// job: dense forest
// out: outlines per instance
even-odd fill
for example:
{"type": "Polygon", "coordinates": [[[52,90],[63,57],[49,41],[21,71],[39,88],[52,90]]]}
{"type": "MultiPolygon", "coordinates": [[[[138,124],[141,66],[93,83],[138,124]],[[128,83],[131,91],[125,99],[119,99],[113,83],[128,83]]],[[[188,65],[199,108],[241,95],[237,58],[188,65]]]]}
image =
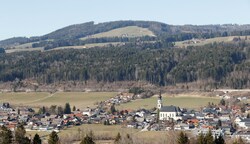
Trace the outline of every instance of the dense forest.
{"type": "Polygon", "coordinates": [[[6,54],[0,54],[0,81],[4,82],[11,81],[18,79],[22,80],[27,79],[32,79],[36,80],[41,84],[49,84],[64,81],[82,81],[87,83],[89,81],[106,82],[125,81],[147,81],[153,84],[161,86],[174,85],[180,83],[187,83],[199,81],[214,88],[224,87],[237,88],[245,88],[250,86],[250,46],[243,41],[231,44],[221,43],[215,43],[197,47],[189,47],[185,49],[173,48],[164,48],[154,47],[148,48],[129,46],[125,45],[121,47],[110,46],[105,48],[97,48],[78,50],[74,49],[40,52],[25,52],[6,54]]]}

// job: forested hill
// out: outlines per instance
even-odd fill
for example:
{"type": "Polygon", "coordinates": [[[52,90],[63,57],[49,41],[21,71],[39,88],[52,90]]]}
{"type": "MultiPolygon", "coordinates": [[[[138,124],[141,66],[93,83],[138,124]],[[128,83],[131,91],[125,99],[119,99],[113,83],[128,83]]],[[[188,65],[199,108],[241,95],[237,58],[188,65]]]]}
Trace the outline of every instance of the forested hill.
{"type": "Polygon", "coordinates": [[[55,31],[46,35],[28,38],[22,37],[17,37],[5,40],[0,42],[0,82],[18,82],[27,80],[34,81],[42,85],[46,85],[58,83],[77,82],[87,83],[92,82],[103,83],[140,81],[149,83],[160,86],[165,86],[182,85],[187,88],[191,86],[202,89],[213,88],[246,88],[250,86],[250,77],[249,73],[250,69],[250,25],[206,25],[202,26],[188,25],[178,26],[165,24],[160,22],[140,21],[117,21],[95,24],[91,22],[69,26],[55,31]],[[27,50],[33,52],[15,52],[16,48],[22,51],[27,50]],[[8,50],[15,53],[4,53],[8,50]]]}
{"type": "Polygon", "coordinates": [[[51,84],[59,82],[76,81],[86,82],[87,83],[91,81],[102,82],[131,81],[145,81],[160,86],[182,84],[186,84],[195,82],[200,84],[200,88],[204,88],[208,87],[213,88],[220,88],[224,87],[237,88],[246,88],[250,86],[250,46],[242,40],[242,41],[232,44],[220,43],[216,43],[203,46],[193,47],[189,47],[185,49],[171,49],[167,48],[149,49],[129,47],[115,47],[97,48],[77,50],[73,49],[42,52],[29,52],[5,54],[0,54],[0,81],[4,82],[31,79],[36,81],[40,84],[51,84]]]}
{"type": "MultiPolygon", "coordinates": [[[[170,46],[172,42],[187,40],[194,38],[209,38],[231,36],[241,36],[250,35],[250,25],[231,25],[233,24],[225,25],[205,25],[201,26],[193,25],[184,25],[180,26],[176,25],[171,25],[163,23],[150,21],[115,21],[113,22],[108,22],[96,24],[93,22],[89,22],[81,24],[77,24],[65,27],[45,35],[28,38],[24,37],[19,37],[11,38],[6,40],[0,41],[0,47],[7,49],[13,49],[17,46],[22,44],[31,43],[30,48],[43,48],[46,50],[64,46],[79,46],[91,43],[96,43],[119,42],[132,42],[140,40],[141,41],[160,42],[163,47],[170,46]],[[119,37],[111,37],[91,38],[90,36],[104,32],[107,32],[111,30],[127,27],[136,26],[141,28],[145,28],[154,33],[155,37],[145,35],[139,38],[130,38],[126,37],[126,33],[119,37]],[[90,38],[82,40],[81,38],[85,38],[86,37],[90,38]]],[[[27,45],[24,46],[27,47],[27,45]]]]}

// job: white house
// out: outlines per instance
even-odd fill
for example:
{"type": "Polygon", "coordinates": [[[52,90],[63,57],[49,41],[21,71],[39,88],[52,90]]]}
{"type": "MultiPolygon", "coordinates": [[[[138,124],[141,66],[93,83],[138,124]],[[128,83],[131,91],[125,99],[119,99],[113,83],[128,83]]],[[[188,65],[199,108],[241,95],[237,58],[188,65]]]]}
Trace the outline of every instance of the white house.
{"type": "Polygon", "coordinates": [[[242,119],[237,117],[235,120],[235,122],[239,127],[247,129],[250,128],[250,118],[248,118],[242,119]]]}
{"type": "Polygon", "coordinates": [[[93,114],[93,112],[91,108],[89,108],[85,109],[82,113],[83,115],[92,116],[93,114]]]}

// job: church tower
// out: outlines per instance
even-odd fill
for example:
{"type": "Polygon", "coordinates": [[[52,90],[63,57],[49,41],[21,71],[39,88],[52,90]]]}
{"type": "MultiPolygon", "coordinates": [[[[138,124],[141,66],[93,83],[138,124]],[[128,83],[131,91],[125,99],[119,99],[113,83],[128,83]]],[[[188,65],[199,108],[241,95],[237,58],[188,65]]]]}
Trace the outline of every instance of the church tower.
{"type": "Polygon", "coordinates": [[[158,97],[157,104],[157,108],[160,109],[161,109],[162,105],[162,101],[161,90],[160,93],[158,97]]]}

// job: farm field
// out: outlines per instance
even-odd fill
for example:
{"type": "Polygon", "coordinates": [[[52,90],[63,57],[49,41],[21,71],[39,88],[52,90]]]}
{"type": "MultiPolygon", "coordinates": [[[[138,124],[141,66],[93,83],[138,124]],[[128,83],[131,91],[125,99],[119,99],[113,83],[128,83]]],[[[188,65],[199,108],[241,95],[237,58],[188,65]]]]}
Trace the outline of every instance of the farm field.
{"type": "MultiPolygon", "coordinates": [[[[71,106],[75,106],[78,108],[94,107],[94,104],[97,102],[104,101],[116,95],[118,92],[59,92],[52,94],[44,92],[32,92],[28,93],[24,92],[19,92],[17,93],[0,93],[0,102],[8,102],[13,105],[27,106],[36,107],[44,106],[59,105],[64,106],[66,102],[69,102],[71,106]]],[[[220,99],[216,97],[211,97],[188,95],[182,94],[184,95],[171,96],[167,95],[163,95],[163,105],[174,105],[187,108],[192,108],[196,109],[200,107],[208,104],[208,102],[216,104],[219,103],[220,99]]],[[[115,107],[118,109],[135,109],[144,108],[148,109],[156,107],[157,95],[147,99],[140,99],[127,103],[115,107]]]]}
{"type": "Polygon", "coordinates": [[[114,125],[106,126],[102,124],[84,124],[80,126],[75,126],[71,128],[67,128],[67,129],[60,132],[59,135],[59,136],[63,137],[72,136],[76,136],[80,134],[78,133],[82,133],[82,135],[88,134],[91,130],[93,132],[95,137],[98,139],[100,139],[104,137],[113,139],[118,133],[119,131],[122,135],[125,134],[129,134],[131,135],[135,133],[140,131],[141,130],[130,128],[124,128],[120,125],[114,125]]]}
{"type": "Polygon", "coordinates": [[[48,51],[55,50],[70,49],[84,49],[96,47],[102,47],[106,46],[111,45],[115,46],[123,44],[124,43],[118,42],[109,42],[107,43],[97,43],[87,44],[79,46],[68,46],[58,47],[50,50],[48,51]]]}
{"type": "MultiPolygon", "coordinates": [[[[208,104],[209,102],[211,103],[218,104],[220,100],[219,98],[215,97],[207,97],[195,96],[179,95],[174,97],[170,96],[163,95],[163,106],[169,105],[173,105],[178,106],[182,108],[186,108],[197,109],[208,104]]],[[[135,100],[135,101],[128,103],[122,104],[118,106],[117,105],[117,109],[138,109],[143,108],[150,109],[154,107],[156,107],[157,101],[157,96],[153,96],[153,97],[146,99],[135,100]]]]}
{"type": "Polygon", "coordinates": [[[26,104],[31,103],[34,101],[45,98],[49,95],[49,93],[43,92],[33,92],[29,93],[23,92],[15,92],[17,93],[12,92],[10,93],[0,93],[0,102],[9,102],[11,104],[18,105],[22,105],[26,104]]]}
{"type": "Polygon", "coordinates": [[[234,42],[233,39],[236,38],[240,38],[241,40],[245,40],[246,38],[246,42],[250,42],[250,36],[230,36],[226,37],[219,37],[207,39],[198,39],[190,40],[175,42],[175,46],[178,47],[183,48],[181,47],[194,46],[200,46],[208,44],[211,44],[215,42],[219,43],[220,42],[232,43],[234,42]],[[193,43],[194,41],[197,43],[193,43]],[[192,43],[188,43],[189,42],[190,42],[192,43]],[[191,42],[192,40],[193,42],[191,42]]]}
{"type": "Polygon", "coordinates": [[[36,92],[38,93],[32,92],[28,93],[22,92],[18,93],[0,93],[0,102],[8,102],[11,104],[15,105],[19,105],[35,107],[44,106],[59,105],[64,106],[66,102],[69,102],[71,106],[75,106],[78,108],[86,108],[87,106],[92,107],[94,106],[94,103],[106,100],[116,95],[118,93],[116,92],[59,92],[52,94],[44,92],[36,92]]]}
{"type": "Polygon", "coordinates": [[[8,49],[7,48],[6,53],[21,52],[28,51],[42,51],[45,49],[42,47],[38,47],[40,48],[20,48],[8,49]]]}
{"type": "MultiPolygon", "coordinates": [[[[128,134],[131,136],[134,142],[139,141],[145,143],[153,143],[157,141],[157,143],[160,143],[169,141],[169,137],[173,141],[176,140],[171,137],[176,136],[176,132],[172,131],[162,132],[164,131],[147,131],[141,132],[140,129],[126,128],[122,128],[122,126],[120,125],[115,125],[107,126],[100,124],[83,124],[83,125],[70,128],[68,128],[59,132],[59,137],[63,144],[64,143],[69,143],[80,139],[87,134],[89,134],[92,130],[94,137],[99,140],[94,141],[98,144],[105,144],[103,143],[114,144],[113,140],[119,132],[122,136],[126,136],[128,134]],[[102,139],[108,139],[106,140],[100,140],[102,139]]],[[[28,131],[26,136],[30,136],[33,137],[37,133],[41,136],[43,141],[45,142],[48,140],[48,136],[51,132],[44,132],[28,131]]],[[[79,142],[75,142],[76,144],[80,143],[80,140],[79,142]]]]}
{"type": "Polygon", "coordinates": [[[85,40],[90,38],[94,38],[111,37],[134,37],[151,36],[155,36],[153,32],[146,28],[142,28],[137,26],[129,26],[127,27],[119,28],[111,30],[112,31],[104,32],[96,34],[86,37],[81,38],[81,40],[85,40]]]}
{"type": "MultiPolygon", "coordinates": [[[[109,138],[114,139],[118,133],[119,132],[122,136],[126,136],[128,134],[132,137],[134,142],[136,143],[136,141],[146,143],[153,143],[157,142],[158,143],[170,141],[169,138],[171,137],[172,140],[176,140],[172,137],[176,135],[176,132],[172,131],[165,132],[161,131],[143,131],[145,132],[140,131],[140,129],[127,128],[123,128],[119,125],[115,125],[107,126],[100,124],[93,124],[91,125],[85,124],[80,126],[70,128],[60,132],[58,137],[60,137],[67,140],[68,139],[79,136],[79,131],[81,131],[82,135],[86,135],[85,134],[90,132],[91,130],[94,134],[94,137],[98,139],[107,138],[109,138]]],[[[109,140],[108,142],[104,140],[100,140],[95,142],[100,143],[100,144],[105,143],[113,143],[113,140],[109,140]]]]}

